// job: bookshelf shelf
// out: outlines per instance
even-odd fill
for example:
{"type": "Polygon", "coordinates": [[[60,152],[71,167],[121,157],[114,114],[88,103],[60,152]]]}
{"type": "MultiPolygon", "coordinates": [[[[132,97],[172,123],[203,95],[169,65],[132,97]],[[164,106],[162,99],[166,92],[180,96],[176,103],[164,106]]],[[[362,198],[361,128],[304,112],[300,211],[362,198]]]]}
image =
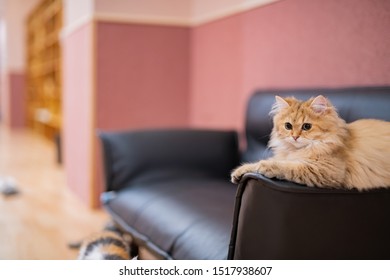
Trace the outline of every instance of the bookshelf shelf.
{"type": "Polygon", "coordinates": [[[53,141],[61,132],[62,115],[61,108],[61,47],[59,41],[59,36],[62,25],[62,0],[42,0],[30,14],[27,21],[27,122],[28,126],[38,133],[43,135],[53,141]]]}

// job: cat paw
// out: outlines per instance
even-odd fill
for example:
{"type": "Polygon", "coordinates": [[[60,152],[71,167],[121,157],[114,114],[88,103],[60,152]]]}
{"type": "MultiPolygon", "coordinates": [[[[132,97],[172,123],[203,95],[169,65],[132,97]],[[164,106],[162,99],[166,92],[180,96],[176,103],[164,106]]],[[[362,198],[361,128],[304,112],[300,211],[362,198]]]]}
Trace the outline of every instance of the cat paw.
{"type": "Polygon", "coordinates": [[[257,167],[257,163],[253,164],[245,164],[241,166],[234,170],[231,174],[231,182],[235,184],[238,184],[244,174],[252,172],[258,172],[257,167]]]}
{"type": "Polygon", "coordinates": [[[244,164],[236,169],[231,173],[231,182],[235,184],[239,183],[244,174],[249,173],[259,173],[269,178],[280,178],[284,176],[281,176],[281,172],[282,173],[280,169],[277,164],[273,161],[267,160],[263,160],[256,163],[244,164]]]}
{"type": "Polygon", "coordinates": [[[231,182],[235,184],[238,184],[240,181],[244,173],[239,169],[241,168],[238,168],[232,172],[231,175],[231,182]]]}

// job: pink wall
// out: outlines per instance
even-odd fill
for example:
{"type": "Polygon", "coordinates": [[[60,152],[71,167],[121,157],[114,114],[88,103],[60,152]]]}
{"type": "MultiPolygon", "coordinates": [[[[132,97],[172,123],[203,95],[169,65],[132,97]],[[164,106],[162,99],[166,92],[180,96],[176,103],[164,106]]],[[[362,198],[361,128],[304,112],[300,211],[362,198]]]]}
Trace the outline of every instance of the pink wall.
{"type": "Polygon", "coordinates": [[[194,28],[191,34],[191,98],[190,102],[191,114],[191,125],[196,127],[221,128],[232,128],[237,127],[240,118],[236,109],[239,101],[239,93],[242,92],[243,73],[242,64],[243,57],[242,42],[242,16],[238,15],[194,28]]]}
{"type": "Polygon", "coordinates": [[[90,197],[92,180],[91,181],[93,155],[92,150],[92,142],[93,110],[93,76],[92,72],[93,52],[93,24],[91,23],[82,27],[63,39],[63,97],[62,101],[63,105],[63,146],[64,162],[67,181],[68,186],[83,200],[88,203],[92,198],[90,197]]]}
{"type": "Polygon", "coordinates": [[[98,23],[97,30],[97,127],[103,129],[113,129],[159,127],[179,127],[188,126],[189,118],[189,65],[190,37],[188,28],[178,27],[112,23],[98,23]]]}
{"type": "Polygon", "coordinates": [[[9,94],[10,116],[9,123],[10,127],[14,128],[19,127],[24,127],[26,124],[26,96],[25,73],[15,73],[9,72],[9,94]]]}
{"type": "Polygon", "coordinates": [[[245,42],[245,90],[260,86],[264,87],[331,86],[360,85],[374,85],[390,83],[390,2],[386,0],[329,0],[325,1],[317,0],[295,0],[280,2],[261,9],[254,10],[246,14],[246,22],[244,32],[245,42]]]}
{"type": "Polygon", "coordinates": [[[193,33],[193,53],[197,62],[192,64],[191,70],[194,81],[191,88],[191,124],[198,126],[231,127],[242,129],[244,121],[244,115],[247,99],[254,89],[299,87],[331,87],[355,85],[390,85],[390,38],[389,34],[390,20],[390,1],[384,0],[326,0],[288,0],[262,7],[225,19],[194,28],[193,33]],[[217,34],[231,34],[232,38],[236,38],[236,42],[223,41],[217,34]],[[214,57],[216,53],[216,47],[220,50],[218,60],[214,57]],[[233,89],[228,93],[220,93],[224,89],[233,89]],[[214,80],[203,73],[212,73],[214,80]],[[227,66],[236,70],[227,71],[227,66]]]}
{"type": "Polygon", "coordinates": [[[4,71],[3,76],[4,80],[3,81],[1,101],[1,118],[9,127],[13,128],[17,128],[24,127],[26,123],[26,95],[25,74],[20,72],[4,71]]]}

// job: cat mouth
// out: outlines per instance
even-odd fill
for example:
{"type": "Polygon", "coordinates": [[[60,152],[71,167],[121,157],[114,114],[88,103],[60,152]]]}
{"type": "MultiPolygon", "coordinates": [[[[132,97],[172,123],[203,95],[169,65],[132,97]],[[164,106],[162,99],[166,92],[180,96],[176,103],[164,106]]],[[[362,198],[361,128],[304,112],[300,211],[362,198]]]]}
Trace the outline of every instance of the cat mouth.
{"type": "Polygon", "coordinates": [[[290,138],[292,139],[288,138],[287,141],[288,143],[296,148],[303,148],[307,147],[310,143],[299,138],[295,140],[296,139],[290,138]]]}

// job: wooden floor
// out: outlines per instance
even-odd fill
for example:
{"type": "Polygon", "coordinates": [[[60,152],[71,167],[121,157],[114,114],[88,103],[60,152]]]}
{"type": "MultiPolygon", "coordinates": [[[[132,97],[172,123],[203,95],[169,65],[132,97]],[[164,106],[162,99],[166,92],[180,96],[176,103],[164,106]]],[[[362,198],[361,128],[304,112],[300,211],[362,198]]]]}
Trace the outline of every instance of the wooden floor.
{"type": "Polygon", "coordinates": [[[22,259],[26,260],[39,259],[75,259],[77,255],[77,250],[68,250],[67,243],[79,240],[92,233],[100,230],[108,220],[108,216],[101,210],[91,210],[80,201],[66,186],[63,168],[56,163],[55,148],[54,144],[38,135],[26,130],[11,131],[0,124],[0,176],[11,176],[15,178],[21,194],[7,197],[0,193],[0,259],[22,259]]]}

